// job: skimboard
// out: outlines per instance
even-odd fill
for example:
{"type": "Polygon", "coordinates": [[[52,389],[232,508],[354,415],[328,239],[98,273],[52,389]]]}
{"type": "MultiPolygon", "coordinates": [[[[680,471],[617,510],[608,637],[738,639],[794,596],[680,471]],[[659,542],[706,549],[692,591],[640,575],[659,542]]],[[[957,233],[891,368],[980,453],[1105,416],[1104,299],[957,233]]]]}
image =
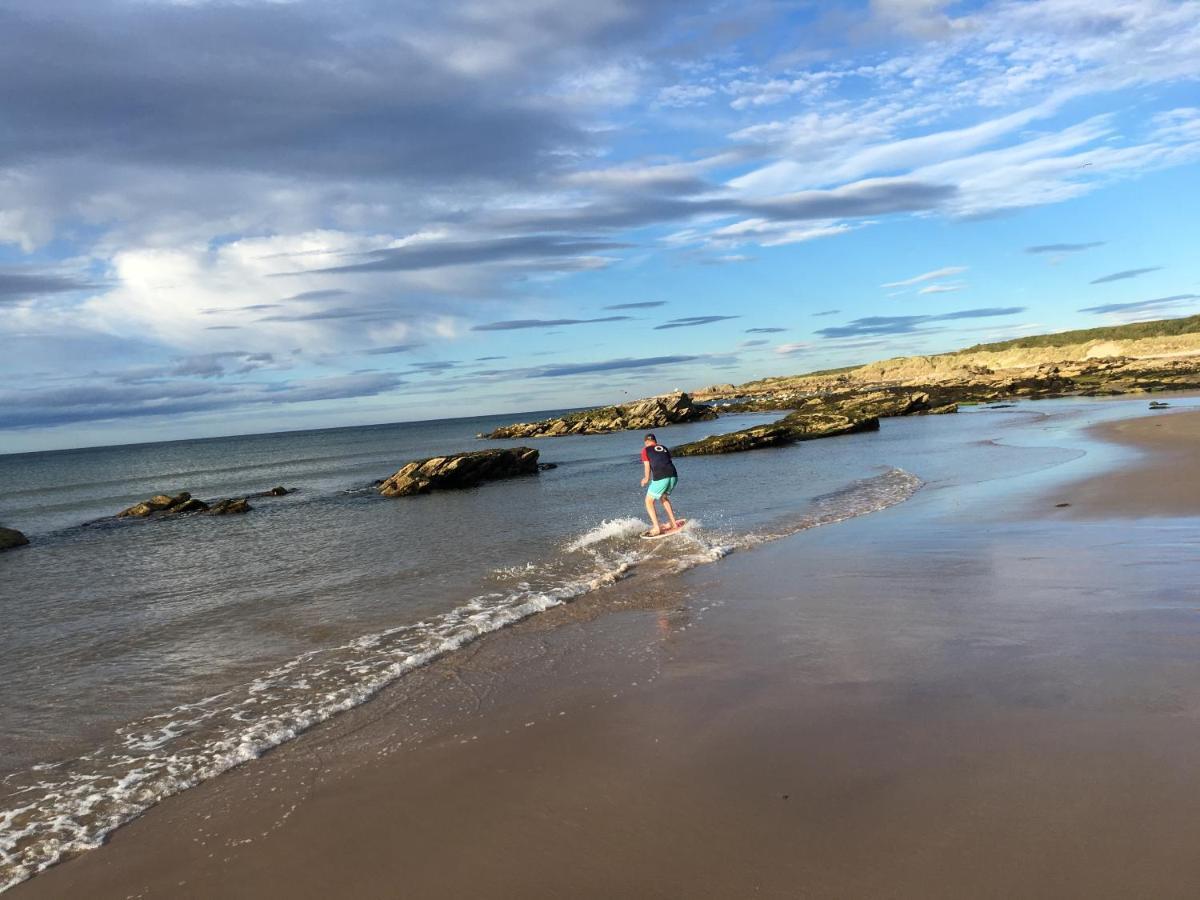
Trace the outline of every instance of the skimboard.
{"type": "Polygon", "coordinates": [[[648,531],[641,533],[640,538],[647,540],[656,540],[674,535],[686,529],[688,522],[686,519],[679,519],[677,528],[663,531],[656,535],[652,535],[648,531]]]}

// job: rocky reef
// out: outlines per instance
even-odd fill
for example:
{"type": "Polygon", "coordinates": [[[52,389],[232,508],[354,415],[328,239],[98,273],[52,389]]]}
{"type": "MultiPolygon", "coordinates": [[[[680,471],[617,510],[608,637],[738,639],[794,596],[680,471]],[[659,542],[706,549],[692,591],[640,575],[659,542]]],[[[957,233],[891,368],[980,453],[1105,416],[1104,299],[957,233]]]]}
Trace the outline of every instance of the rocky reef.
{"type": "Polygon", "coordinates": [[[28,538],[21,532],[15,529],[4,527],[0,527],[0,551],[2,551],[29,544],[28,538]]]}
{"type": "Polygon", "coordinates": [[[873,416],[852,418],[847,415],[819,413],[794,413],[778,421],[725,434],[717,435],[673,448],[672,453],[677,456],[688,456],[722,454],[781,446],[808,440],[879,429],[879,418],[873,416]]]}
{"type": "Polygon", "coordinates": [[[717,417],[717,412],[709,406],[695,403],[690,395],[679,392],[619,405],[586,410],[532,423],[519,423],[502,427],[479,437],[490,439],[517,439],[586,434],[603,434],[629,430],[649,430],[675,424],[713,419],[717,417]]]}
{"type": "Polygon", "coordinates": [[[211,515],[222,515],[244,513],[253,509],[245,498],[222,499],[209,503],[195,498],[185,491],[173,496],[165,494],[156,495],[146,500],[133,505],[117,513],[117,518],[134,518],[167,517],[190,513],[203,513],[211,515]]]}
{"type": "Polygon", "coordinates": [[[428,493],[435,490],[461,489],[473,487],[483,482],[537,473],[540,468],[538,463],[539,451],[528,447],[518,447],[468,452],[413,461],[405,465],[389,478],[379,483],[378,492],[386,497],[400,497],[428,493]]]}
{"type": "Polygon", "coordinates": [[[234,498],[220,500],[209,506],[205,513],[209,515],[226,515],[246,513],[252,509],[246,498],[234,498]]]}
{"type": "Polygon", "coordinates": [[[919,414],[953,412],[958,408],[952,404],[936,404],[930,393],[888,389],[882,389],[865,393],[848,392],[808,398],[797,409],[778,421],[708,438],[673,448],[674,455],[688,456],[731,453],[784,445],[810,440],[879,429],[879,418],[919,414]]]}
{"type": "Polygon", "coordinates": [[[118,518],[138,517],[143,518],[158,513],[166,515],[176,515],[182,513],[202,511],[208,508],[208,504],[193,497],[186,491],[173,496],[165,494],[159,494],[124,509],[117,513],[118,518]]]}

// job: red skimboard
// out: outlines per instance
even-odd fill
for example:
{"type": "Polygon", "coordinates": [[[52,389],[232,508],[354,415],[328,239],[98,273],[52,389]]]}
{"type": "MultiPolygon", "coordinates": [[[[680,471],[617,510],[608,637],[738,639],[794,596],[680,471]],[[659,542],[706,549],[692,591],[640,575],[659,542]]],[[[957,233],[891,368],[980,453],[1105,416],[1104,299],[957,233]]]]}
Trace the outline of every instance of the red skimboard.
{"type": "Polygon", "coordinates": [[[658,535],[653,535],[648,531],[640,534],[641,538],[647,540],[656,540],[677,534],[686,529],[688,522],[686,519],[677,519],[678,528],[663,530],[658,535]]]}

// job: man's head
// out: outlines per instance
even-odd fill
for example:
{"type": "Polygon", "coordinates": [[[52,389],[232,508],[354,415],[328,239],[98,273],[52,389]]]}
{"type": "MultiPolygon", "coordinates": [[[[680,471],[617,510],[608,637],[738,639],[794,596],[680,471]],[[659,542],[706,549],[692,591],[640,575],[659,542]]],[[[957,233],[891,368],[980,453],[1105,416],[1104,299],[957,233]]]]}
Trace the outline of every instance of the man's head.
{"type": "Polygon", "coordinates": [[[644,439],[644,443],[648,446],[653,446],[658,444],[655,434],[647,434],[644,439]]]}

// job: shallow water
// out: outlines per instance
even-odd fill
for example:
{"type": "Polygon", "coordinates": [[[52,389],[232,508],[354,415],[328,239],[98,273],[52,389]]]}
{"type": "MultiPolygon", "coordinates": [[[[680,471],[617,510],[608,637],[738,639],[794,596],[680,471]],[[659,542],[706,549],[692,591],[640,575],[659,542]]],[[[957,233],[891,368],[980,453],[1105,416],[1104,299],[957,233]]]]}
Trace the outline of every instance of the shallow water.
{"type": "MultiPolygon", "coordinates": [[[[656,579],[780,537],[895,506],[925,484],[927,492],[966,486],[1000,509],[1005,478],[1082,473],[1118,452],[1095,448],[1077,433],[1083,424],[1144,411],[1144,401],[1055,401],[948,416],[885,420],[881,431],[748,454],[681,460],[677,508],[696,523],[687,535],[641,543],[639,434],[562,438],[533,442],[557,469],[464,492],[394,500],[381,499],[369,486],[412,458],[490,445],[473,437],[503,420],[475,419],[0,457],[0,519],[31,534],[33,546],[0,557],[0,719],[0,885],[18,880],[73,848],[86,846],[160,798],[217,773],[366,698],[411,668],[499,627],[634,574],[652,589],[656,579]],[[82,524],[154,493],[186,489],[200,497],[235,496],[281,484],[299,489],[291,496],[257,500],[248,516],[82,524]]],[[[774,418],[767,414],[661,429],[660,440],[671,445],[774,418]]]]}

